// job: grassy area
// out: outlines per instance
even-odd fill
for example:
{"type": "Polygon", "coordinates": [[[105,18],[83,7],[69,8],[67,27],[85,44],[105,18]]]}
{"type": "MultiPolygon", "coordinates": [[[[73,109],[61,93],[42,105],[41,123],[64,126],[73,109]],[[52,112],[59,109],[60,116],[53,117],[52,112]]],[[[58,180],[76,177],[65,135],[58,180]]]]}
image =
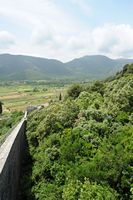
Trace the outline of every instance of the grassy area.
{"type": "Polygon", "coordinates": [[[41,85],[37,85],[36,83],[32,84],[24,83],[15,83],[11,85],[0,85],[0,99],[4,104],[4,111],[10,112],[15,111],[24,111],[28,106],[33,105],[39,105],[44,104],[52,100],[57,100],[61,92],[62,96],[64,95],[67,87],[53,86],[49,86],[44,84],[44,83],[41,85]]]}

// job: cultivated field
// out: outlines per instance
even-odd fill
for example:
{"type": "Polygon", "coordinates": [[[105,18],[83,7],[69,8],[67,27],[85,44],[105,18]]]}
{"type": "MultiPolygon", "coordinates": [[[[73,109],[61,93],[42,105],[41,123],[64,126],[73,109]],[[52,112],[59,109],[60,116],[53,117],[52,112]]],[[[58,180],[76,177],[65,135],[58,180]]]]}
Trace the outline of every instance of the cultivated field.
{"type": "Polygon", "coordinates": [[[4,111],[10,112],[11,111],[24,111],[28,106],[35,105],[41,105],[49,102],[52,101],[58,100],[61,92],[62,96],[63,97],[66,90],[66,87],[54,86],[53,85],[51,86],[43,84],[41,85],[42,84],[37,85],[36,83],[32,84],[24,83],[14,83],[11,85],[1,85],[0,88],[0,102],[1,100],[4,104],[3,109],[4,107],[4,111]]]}

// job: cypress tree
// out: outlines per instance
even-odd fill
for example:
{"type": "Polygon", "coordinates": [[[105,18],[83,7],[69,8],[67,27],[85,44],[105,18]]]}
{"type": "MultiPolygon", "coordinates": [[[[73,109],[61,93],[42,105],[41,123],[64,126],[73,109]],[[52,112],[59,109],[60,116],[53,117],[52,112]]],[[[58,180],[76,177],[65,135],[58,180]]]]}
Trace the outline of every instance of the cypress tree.
{"type": "Polygon", "coordinates": [[[59,99],[60,102],[62,100],[62,96],[60,92],[59,99]]]}
{"type": "Polygon", "coordinates": [[[0,100],[0,114],[2,114],[3,109],[2,106],[3,104],[0,100]]]}

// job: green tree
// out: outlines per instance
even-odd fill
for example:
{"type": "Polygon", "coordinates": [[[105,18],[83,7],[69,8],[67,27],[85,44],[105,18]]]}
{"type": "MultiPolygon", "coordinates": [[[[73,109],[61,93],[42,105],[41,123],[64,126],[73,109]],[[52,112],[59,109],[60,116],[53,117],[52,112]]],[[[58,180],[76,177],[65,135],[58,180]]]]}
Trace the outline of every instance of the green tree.
{"type": "Polygon", "coordinates": [[[62,96],[60,92],[59,99],[60,102],[62,100],[62,96]]]}
{"type": "Polygon", "coordinates": [[[90,181],[89,180],[85,180],[84,184],[83,185],[81,190],[80,197],[79,196],[78,200],[106,200],[104,199],[109,200],[117,200],[117,194],[114,190],[107,186],[102,185],[95,183],[90,183],[90,181]]]}
{"type": "Polygon", "coordinates": [[[91,86],[91,90],[99,93],[103,96],[104,94],[105,85],[104,82],[100,81],[96,81],[92,87],[91,86]]]}
{"type": "Polygon", "coordinates": [[[2,114],[3,110],[3,106],[2,108],[3,103],[0,101],[0,114],[2,114]]]}
{"type": "Polygon", "coordinates": [[[81,93],[82,89],[81,85],[77,84],[72,85],[68,90],[67,93],[68,97],[70,97],[74,99],[76,99],[79,95],[81,93]]]}

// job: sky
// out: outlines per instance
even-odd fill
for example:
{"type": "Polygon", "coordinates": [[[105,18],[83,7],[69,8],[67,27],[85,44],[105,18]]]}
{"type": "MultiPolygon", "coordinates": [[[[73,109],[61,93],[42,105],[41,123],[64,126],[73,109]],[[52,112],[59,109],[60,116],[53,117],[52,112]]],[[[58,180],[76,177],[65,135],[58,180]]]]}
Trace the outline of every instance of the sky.
{"type": "Polygon", "coordinates": [[[112,58],[133,58],[133,0],[21,0],[0,0],[0,53],[5,53],[29,55],[42,57],[56,59],[60,60],[64,62],[87,55],[95,55],[99,54],[108,56],[112,58]]]}

